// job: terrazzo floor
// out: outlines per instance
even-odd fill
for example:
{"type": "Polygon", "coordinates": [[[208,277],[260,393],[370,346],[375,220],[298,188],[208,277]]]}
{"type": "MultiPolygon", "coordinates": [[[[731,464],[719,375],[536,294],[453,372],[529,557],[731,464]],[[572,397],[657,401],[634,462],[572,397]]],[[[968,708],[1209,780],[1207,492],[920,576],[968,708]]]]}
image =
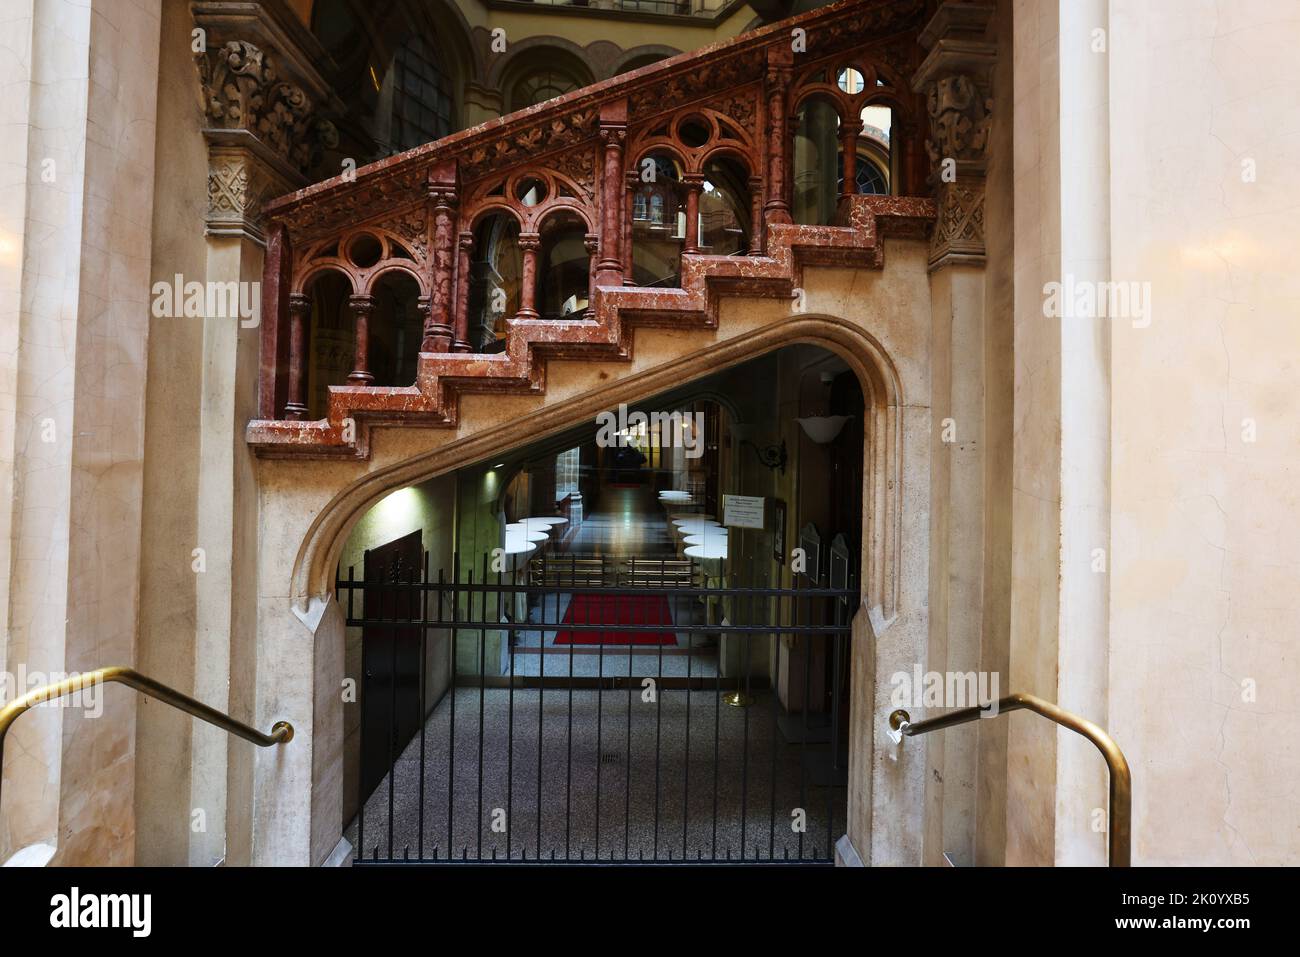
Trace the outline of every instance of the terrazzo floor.
{"type": "Polygon", "coordinates": [[[506,860],[538,859],[581,860],[748,860],[828,859],[832,843],[845,831],[845,787],[814,784],[829,762],[829,744],[790,745],[774,727],[773,697],[761,691],[748,709],[721,705],[717,691],[663,690],[656,701],[643,700],[641,690],[484,689],[461,687],[438,703],[425,726],[423,783],[420,772],[421,737],[416,736],[366,803],[363,821],[354,820],[345,836],[356,848],[360,824],[365,857],[394,858],[506,860]],[[450,768],[451,719],[455,713],[454,773],[450,768]],[[390,784],[394,811],[389,834],[390,784]],[[419,843],[423,805],[423,846],[419,843]]]}

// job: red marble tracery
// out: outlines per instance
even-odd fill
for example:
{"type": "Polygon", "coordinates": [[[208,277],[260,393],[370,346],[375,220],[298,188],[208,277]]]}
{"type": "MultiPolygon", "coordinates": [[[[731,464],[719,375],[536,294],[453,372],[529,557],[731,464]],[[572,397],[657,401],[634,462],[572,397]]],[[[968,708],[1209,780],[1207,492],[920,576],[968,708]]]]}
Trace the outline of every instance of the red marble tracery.
{"type": "Polygon", "coordinates": [[[545,358],[626,355],[632,325],[715,324],[718,294],[789,295],[803,266],[817,263],[879,265],[881,231],[918,233],[935,215],[926,195],[921,103],[903,82],[921,60],[916,35],[926,15],[926,0],[844,0],[831,6],[674,60],[646,67],[357,170],[354,179],[331,179],[268,204],[267,293],[258,419],[250,424],[247,437],[259,454],[365,455],[367,422],[455,424],[460,391],[540,389],[545,358]],[[655,153],[680,163],[686,210],[679,288],[642,289],[632,285],[633,209],[642,160],[655,153]],[[835,226],[801,226],[790,222],[792,118],[806,97],[821,94],[834,103],[841,119],[845,190],[835,226]],[[518,311],[507,319],[503,353],[482,356],[471,352],[468,306],[477,227],[493,213],[509,217],[518,225],[522,265],[518,311]],[[326,270],[346,277],[355,324],[354,366],[346,384],[330,386],[323,419],[307,422],[312,283],[326,270]],[[368,365],[379,282],[395,272],[414,278],[424,321],[415,383],[376,387],[368,365]],[[561,216],[583,225],[589,258],[589,312],[579,321],[540,319],[535,298],[541,239],[561,216]],[[742,169],[750,191],[748,247],[733,257],[701,254],[697,215],[706,166],[723,156],[742,169]],[[851,196],[859,112],[869,103],[887,104],[894,110],[894,147],[900,151],[893,197],[851,196]],[[847,66],[860,72],[864,88],[846,93],[835,80],[847,66]],[[805,31],[806,52],[792,50],[793,29],[805,31]]]}

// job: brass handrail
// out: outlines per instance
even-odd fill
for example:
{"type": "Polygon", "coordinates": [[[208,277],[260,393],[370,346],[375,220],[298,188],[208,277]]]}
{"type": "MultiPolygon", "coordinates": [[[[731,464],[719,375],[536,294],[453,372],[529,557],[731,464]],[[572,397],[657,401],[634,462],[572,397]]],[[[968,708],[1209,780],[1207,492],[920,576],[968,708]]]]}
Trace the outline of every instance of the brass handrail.
{"type": "MultiPolygon", "coordinates": [[[[259,746],[266,747],[291,741],[295,731],[288,721],[277,721],[268,735],[129,667],[111,666],[83,673],[31,691],[0,708],[0,773],[2,768],[5,738],[10,727],[19,716],[41,703],[68,695],[95,684],[114,682],[123,684],[259,746]]],[[[4,774],[0,774],[0,788],[4,774]]]]}
{"type": "MultiPolygon", "coordinates": [[[[1052,703],[1029,694],[1017,693],[1000,699],[997,704],[997,714],[1018,710],[1029,710],[1085,737],[1093,743],[1101,753],[1109,768],[1108,862],[1111,867],[1129,867],[1131,859],[1131,776],[1128,764],[1120,748],[1107,732],[1099,726],[1052,703]]],[[[989,709],[982,706],[973,706],[913,723],[905,710],[897,709],[889,715],[889,724],[894,731],[910,737],[970,722],[989,714],[989,709]]]]}

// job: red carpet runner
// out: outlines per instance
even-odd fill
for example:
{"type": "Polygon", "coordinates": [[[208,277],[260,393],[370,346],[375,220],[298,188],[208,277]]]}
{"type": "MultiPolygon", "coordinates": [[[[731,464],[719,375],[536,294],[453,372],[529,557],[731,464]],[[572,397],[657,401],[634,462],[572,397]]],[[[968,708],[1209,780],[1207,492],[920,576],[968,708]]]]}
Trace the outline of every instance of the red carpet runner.
{"type": "Polygon", "coordinates": [[[586,624],[611,626],[609,631],[585,630],[560,632],[555,641],[556,645],[677,645],[676,635],[670,631],[618,631],[618,625],[673,625],[667,598],[662,595],[605,595],[577,594],[570,602],[563,624],[586,624]]]}

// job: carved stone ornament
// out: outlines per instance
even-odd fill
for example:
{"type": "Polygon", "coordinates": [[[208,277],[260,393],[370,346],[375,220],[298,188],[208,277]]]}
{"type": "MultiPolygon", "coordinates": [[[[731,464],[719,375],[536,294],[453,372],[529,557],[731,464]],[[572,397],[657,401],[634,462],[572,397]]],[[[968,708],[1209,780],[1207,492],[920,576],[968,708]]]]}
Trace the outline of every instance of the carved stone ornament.
{"type": "Polygon", "coordinates": [[[930,136],[927,147],[932,163],[937,164],[947,157],[960,161],[976,161],[983,160],[987,143],[991,116],[992,102],[969,76],[958,74],[941,78],[931,85],[927,97],[927,108],[930,124],[930,136]]]}
{"type": "Polygon", "coordinates": [[[219,47],[196,54],[196,64],[200,75],[202,104],[207,121],[218,129],[241,129],[250,132],[300,171],[307,172],[322,148],[337,145],[337,132],[331,123],[316,118],[312,101],[302,88],[279,78],[272,57],[250,42],[231,39],[219,47]]]}
{"type": "Polygon", "coordinates": [[[958,262],[982,262],[985,254],[985,192],[982,180],[972,178],[969,183],[948,184],[938,193],[938,215],[932,235],[930,262],[935,264],[941,261],[958,262]]]}
{"type": "Polygon", "coordinates": [[[244,235],[259,241],[264,239],[261,223],[262,204],[268,199],[283,194],[291,185],[248,149],[236,146],[210,145],[207,182],[207,206],[205,224],[209,235],[244,235]]]}

